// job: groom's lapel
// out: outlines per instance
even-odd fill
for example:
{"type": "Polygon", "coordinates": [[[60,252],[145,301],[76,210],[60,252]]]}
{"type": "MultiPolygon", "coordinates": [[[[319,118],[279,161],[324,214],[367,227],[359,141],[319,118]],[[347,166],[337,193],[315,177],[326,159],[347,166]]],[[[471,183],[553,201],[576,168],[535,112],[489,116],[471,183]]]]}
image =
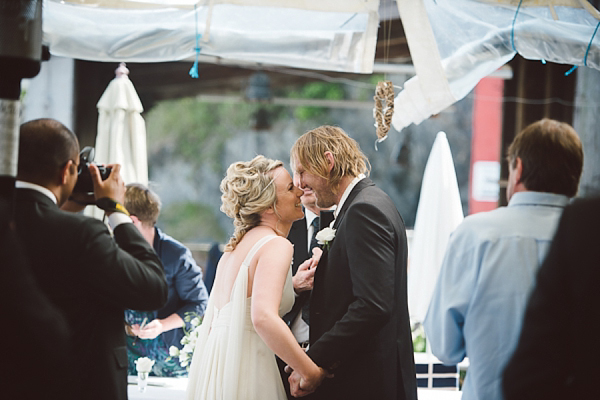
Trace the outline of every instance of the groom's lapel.
{"type": "Polygon", "coordinates": [[[375,184],[368,178],[364,178],[358,182],[352,190],[343,205],[335,220],[334,224],[333,229],[338,229],[339,226],[344,217],[347,210],[357,195],[361,191],[365,188],[375,184]]]}

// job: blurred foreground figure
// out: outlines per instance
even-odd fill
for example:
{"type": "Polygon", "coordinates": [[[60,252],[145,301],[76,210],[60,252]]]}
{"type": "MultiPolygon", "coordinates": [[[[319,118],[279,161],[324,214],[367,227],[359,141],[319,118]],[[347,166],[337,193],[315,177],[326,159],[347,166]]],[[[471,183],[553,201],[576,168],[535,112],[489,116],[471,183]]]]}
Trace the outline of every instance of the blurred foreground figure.
{"type": "Polygon", "coordinates": [[[78,400],[68,383],[68,378],[72,373],[72,359],[69,332],[64,318],[41,291],[34,278],[12,226],[9,203],[0,198],[0,255],[2,259],[0,271],[0,304],[3,326],[0,332],[0,342],[4,344],[0,366],[0,383],[2,398],[28,400],[53,399],[78,400]]]}
{"type": "Polygon", "coordinates": [[[597,382],[600,375],[600,341],[597,336],[600,331],[600,291],[598,287],[600,280],[600,198],[577,201],[565,209],[547,257],[537,275],[536,285],[528,302],[523,327],[517,348],[505,370],[503,384],[505,399],[510,400],[522,399],[533,400],[600,399],[600,387],[597,382]]]}

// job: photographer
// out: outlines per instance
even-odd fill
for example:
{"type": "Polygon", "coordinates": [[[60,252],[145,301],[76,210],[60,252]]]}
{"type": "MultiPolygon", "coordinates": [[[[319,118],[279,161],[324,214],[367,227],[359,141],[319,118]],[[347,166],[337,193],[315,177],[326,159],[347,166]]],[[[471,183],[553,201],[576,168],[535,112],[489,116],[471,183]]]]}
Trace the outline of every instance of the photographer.
{"type": "Polygon", "coordinates": [[[20,130],[15,216],[17,234],[29,259],[33,273],[41,290],[64,315],[70,331],[75,371],[70,380],[82,399],[127,399],[127,359],[123,315],[125,309],[153,310],[162,307],[167,298],[167,287],[161,262],[152,248],[135,227],[123,206],[125,187],[119,172],[121,166],[114,164],[106,180],[102,180],[96,165],[79,166],[79,145],[76,136],[62,124],[52,119],[39,119],[22,124],[20,130]],[[77,203],[68,201],[77,182],[79,169],[89,168],[92,180],[95,200],[108,214],[108,221],[114,233],[114,239],[104,224],[97,220],[58,209],[62,206],[73,209],[77,203]]]}

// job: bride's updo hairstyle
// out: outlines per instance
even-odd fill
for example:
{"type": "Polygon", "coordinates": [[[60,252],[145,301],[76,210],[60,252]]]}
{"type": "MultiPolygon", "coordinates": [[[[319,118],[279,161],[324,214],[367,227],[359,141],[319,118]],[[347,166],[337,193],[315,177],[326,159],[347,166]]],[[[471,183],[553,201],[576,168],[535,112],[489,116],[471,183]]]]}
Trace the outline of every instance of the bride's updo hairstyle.
{"type": "Polygon", "coordinates": [[[281,161],[269,159],[260,155],[247,162],[237,162],[230,165],[225,176],[220,185],[222,205],[219,209],[234,220],[234,233],[225,247],[225,251],[232,251],[248,231],[259,225],[261,218],[261,213],[276,203],[276,188],[274,182],[273,170],[284,165],[281,161]]]}

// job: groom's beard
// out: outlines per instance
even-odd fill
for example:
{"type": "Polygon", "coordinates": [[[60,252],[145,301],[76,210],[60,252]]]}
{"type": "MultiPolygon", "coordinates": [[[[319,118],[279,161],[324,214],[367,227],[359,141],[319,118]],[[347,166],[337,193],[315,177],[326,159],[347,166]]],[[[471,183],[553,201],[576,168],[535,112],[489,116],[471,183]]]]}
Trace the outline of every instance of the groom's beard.
{"type": "Polygon", "coordinates": [[[313,188],[317,200],[316,203],[317,207],[322,209],[329,208],[337,204],[337,197],[329,186],[317,191],[313,188]]]}

